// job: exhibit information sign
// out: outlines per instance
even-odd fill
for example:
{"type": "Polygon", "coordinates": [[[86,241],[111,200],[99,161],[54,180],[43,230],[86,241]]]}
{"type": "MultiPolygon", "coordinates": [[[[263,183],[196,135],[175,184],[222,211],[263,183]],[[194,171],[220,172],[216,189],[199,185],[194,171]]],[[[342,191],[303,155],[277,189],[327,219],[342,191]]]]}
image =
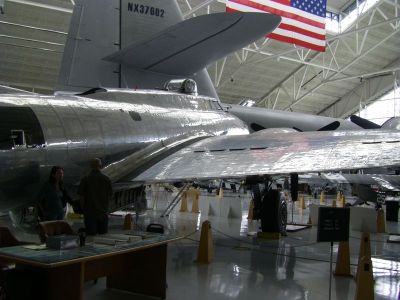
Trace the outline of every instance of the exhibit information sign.
{"type": "Polygon", "coordinates": [[[349,228],[350,212],[349,208],[323,207],[319,207],[319,214],[317,234],[317,242],[333,242],[348,241],[349,237],[349,228]]]}

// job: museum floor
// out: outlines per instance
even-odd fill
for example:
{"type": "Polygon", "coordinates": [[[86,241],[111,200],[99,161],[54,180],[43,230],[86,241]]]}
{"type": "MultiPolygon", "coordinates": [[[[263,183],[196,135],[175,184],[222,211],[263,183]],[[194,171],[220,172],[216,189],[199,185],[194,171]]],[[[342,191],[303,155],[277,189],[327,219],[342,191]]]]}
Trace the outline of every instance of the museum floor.
{"type": "MultiPolygon", "coordinates": [[[[259,240],[254,235],[261,224],[257,221],[247,221],[249,195],[241,195],[226,193],[222,200],[204,193],[200,199],[201,214],[186,212],[179,212],[177,206],[169,217],[160,217],[171,196],[165,193],[158,196],[156,202],[149,201],[149,210],[138,218],[138,227],[144,228],[151,223],[162,223],[169,232],[176,232],[187,237],[168,245],[167,284],[167,300],[185,299],[286,299],[329,299],[330,255],[330,243],[316,243],[317,228],[313,227],[295,232],[290,232],[279,240],[259,240]],[[209,264],[196,264],[199,243],[201,223],[208,219],[211,223],[214,251],[214,261],[209,264]],[[235,215],[235,208],[228,209],[228,213],[223,213],[222,205],[215,209],[207,211],[206,217],[203,201],[208,207],[212,201],[232,201],[242,211],[242,217],[235,215]]],[[[372,233],[370,238],[375,288],[375,299],[399,299],[400,283],[400,243],[387,243],[388,235],[372,233]]],[[[105,279],[101,278],[97,284],[88,281],[85,285],[85,299],[135,299],[151,299],[151,298],[105,289],[105,279]]],[[[332,277],[331,299],[355,299],[356,283],[352,277],[332,277]]],[[[350,252],[352,273],[355,273],[360,245],[361,231],[350,231],[350,252]]],[[[301,210],[295,205],[293,217],[293,222],[306,223],[308,219],[308,209],[301,210]]],[[[400,233],[400,227],[397,222],[387,222],[386,231],[392,233],[400,233]]],[[[119,228],[123,222],[123,216],[111,216],[111,228],[119,228]]],[[[21,239],[36,239],[15,229],[13,229],[21,239]]],[[[332,260],[336,261],[338,244],[334,243],[332,260]]],[[[306,204],[319,200],[307,198],[306,204]]],[[[289,205],[289,223],[291,219],[291,203],[289,205]]],[[[6,217],[2,217],[2,223],[7,223],[6,217]]]]}

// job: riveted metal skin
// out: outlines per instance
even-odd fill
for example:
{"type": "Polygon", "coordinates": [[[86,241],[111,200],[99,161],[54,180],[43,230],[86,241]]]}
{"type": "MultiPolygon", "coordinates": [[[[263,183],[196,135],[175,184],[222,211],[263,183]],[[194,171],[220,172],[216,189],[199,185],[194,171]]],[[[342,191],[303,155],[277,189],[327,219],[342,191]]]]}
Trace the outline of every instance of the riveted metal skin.
{"type": "Polygon", "coordinates": [[[201,136],[208,136],[238,134],[248,134],[247,127],[237,118],[224,112],[214,98],[195,96],[164,91],[155,91],[109,90],[81,96],[64,95],[50,96],[28,95],[0,95],[0,114],[6,118],[0,125],[2,140],[0,147],[0,209],[9,209],[34,201],[41,186],[48,178],[51,166],[56,165],[64,166],[66,186],[73,191],[88,168],[88,162],[91,158],[100,157],[113,181],[116,182],[135,169],[135,163],[157,155],[164,149],[170,149],[179,144],[190,144],[191,140],[201,136]],[[23,130],[25,135],[25,144],[18,145],[10,138],[12,130],[23,130]]]}

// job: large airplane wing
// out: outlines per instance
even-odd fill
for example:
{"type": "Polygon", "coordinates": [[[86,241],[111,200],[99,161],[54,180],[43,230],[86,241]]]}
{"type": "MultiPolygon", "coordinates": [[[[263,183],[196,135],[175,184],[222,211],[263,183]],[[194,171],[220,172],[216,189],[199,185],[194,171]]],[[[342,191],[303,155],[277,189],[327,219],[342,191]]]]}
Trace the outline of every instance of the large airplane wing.
{"type": "Polygon", "coordinates": [[[315,132],[294,133],[286,130],[264,130],[250,135],[222,136],[206,138],[181,149],[159,161],[137,176],[131,177],[133,181],[152,182],[183,181],[216,178],[241,178],[251,175],[272,175],[279,174],[320,172],[400,165],[400,131],[382,130],[315,132]]]}
{"type": "Polygon", "coordinates": [[[389,191],[400,191],[400,175],[372,174],[358,174],[336,173],[323,173],[321,174],[305,174],[299,176],[299,181],[310,183],[315,183],[328,182],[338,184],[346,183],[350,184],[377,185],[384,190],[389,191]]]}

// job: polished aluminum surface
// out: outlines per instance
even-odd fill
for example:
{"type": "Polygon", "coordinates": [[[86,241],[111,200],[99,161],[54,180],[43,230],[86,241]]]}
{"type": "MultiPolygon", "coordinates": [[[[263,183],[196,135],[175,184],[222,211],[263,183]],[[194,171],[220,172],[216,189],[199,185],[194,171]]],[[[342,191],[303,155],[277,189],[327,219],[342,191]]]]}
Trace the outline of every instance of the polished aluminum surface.
{"type": "Polygon", "coordinates": [[[316,131],[333,124],[337,122],[338,130],[359,130],[360,127],[348,120],[308,114],[302,113],[284,111],[259,107],[247,107],[239,105],[225,104],[229,112],[238,117],[248,125],[251,131],[255,131],[256,127],[265,129],[272,128],[295,128],[299,131],[316,131]]]}
{"type": "Polygon", "coordinates": [[[242,177],[248,175],[301,173],[310,172],[317,172],[367,168],[381,166],[400,165],[400,132],[387,130],[340,131],[326,132],[311,132],[295,133],[282,130],[264,130],[250,135],[215,137],[204,140],[183,149],[138,176],[135,180],[153,181],[166,181],[171,180],[242,177]]]}
{"type": "Polygon", "coordinates": [[[400,165],[400,132],[391,130],[346,131],[297,133],[290,129],[278,129],[264,130],[250,135],[245,124],[234,116],[222,110],[217,101],[212,98],[161,91],[101,90],[83,96],[64,95],[50,96],[28,95],[4,95],[0,97],[0,109],[3,113],[23,111],[31,119],[25,120],[18,116],[2,125],[3,138],[16,130],[25,129],[27,144],[0,149],[0,209],[10,209],[30,202],[34,204],[39,188],[47,180],[50,169],[54,164],[65,167],[65,181],[72,194],[80,179],[88,169],[88,161],[94,157],[101,157],[106,167],[104,171],[117,184],[133,180],[139,183],[176,180],[183,181],[195,179],[244,177],[248,175],[281,174],[296,172],[316,172],[400,165]],[[34,126],[35,119],[40,124],[35,126],[40,134],[26,125],[28,121],[34,126]]]}
{"type": "MultiPolygon", "coordinates": [[[[34,202],[38,190],[48,177],[50,169],[53,165],[62,165],[65,169],[65,179],[67,186],[73,190],[88,168],[88,162],[91,158],[100,157],[106,166],[114,164],[114,171],[110,172],[114,181],[136,170],[135,160],[144,160],[146,156],[154,156],[180,143],[187,142],[196,137],[205,135],[238,134],[248,133],[247,127],[238,119],[222,111],[216,101],[212,98],[174,93],[163,91],[148,91],[115,90],[90,94],[85,97],[64,95],[50,96],[28,95],[24,96],[4,95],[0,96],[0,111],[12,108],[31,108],[38,121],[43,132],[44,140],[43,144],[30,144],[2,149],[0,153],[0,209],[14,208],[24,202],[34,202]],[[142,154],[133,159],[132,153],[142,154]],[[119,172],[115,171],[118,166],[119,172]]],[[[6,124],[16,130],[20,126],[25,126],[20,118],[13,124],[6,124]]]]}
{"type": "Polygon", "coordinates": [[[323,173],[321,174],[307,174],[299,175],[299,181],[309,183],[317,183],[321,185],[328,183],[334,183],[338,184],[343,183],[349,183],[370,185],[374,185],[378,186],[385,191],[400,191],[400,175],[370,174],[362,174],[328,173],[323,173]]]}

